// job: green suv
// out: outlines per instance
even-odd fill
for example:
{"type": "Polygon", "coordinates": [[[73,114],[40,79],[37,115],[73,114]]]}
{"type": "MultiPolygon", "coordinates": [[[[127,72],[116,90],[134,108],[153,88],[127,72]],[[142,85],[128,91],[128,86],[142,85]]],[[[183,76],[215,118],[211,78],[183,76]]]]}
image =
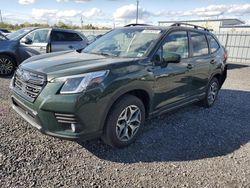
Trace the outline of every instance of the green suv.
{"type": "Polygon", "coordinates": [[[146,118],[163,113],[200,100],[205,107],[211,107],[215,102],[218,92],[226,78],[227,68],[226,63],[227,55],[224,48],[213,34],[206,29],[195,26],[178,23],[168,27],[161,27],[142,25],[131,25],[112,30],[88,46],[80,53],[73,51],[67,51],[31,57],[19,66],[12,79],[11,84],[13,109],[32,125],[47,135],[68,139],[77,139],[85,140],[100,136],[104,142],[114,147],[125,147],[133,142],[142,129],[146,118]]]}

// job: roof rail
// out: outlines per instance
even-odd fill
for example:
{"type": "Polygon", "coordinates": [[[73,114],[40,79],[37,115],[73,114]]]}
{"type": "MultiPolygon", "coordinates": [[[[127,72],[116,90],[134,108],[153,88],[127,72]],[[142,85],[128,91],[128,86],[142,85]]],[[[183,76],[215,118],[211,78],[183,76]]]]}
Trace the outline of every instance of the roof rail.
{"type": "Polygon", "coordinates": [[[181,25],[194,27],[195,29],[199,29],[199,28],[209,32],[209,31],[213,31],[211,28],[211,30],[207,28],[200,26],[186,23],[178,22],[175,23],[170,26],[181,26],[181,25]]]}
{"type": "Polygon", "coordinates": [[[152,25],[144,24],[139,24],[133,23],[135,24],[129,24],[124,26],[124,27],[128,27],[139,26],[150,26],[152,25]]]}

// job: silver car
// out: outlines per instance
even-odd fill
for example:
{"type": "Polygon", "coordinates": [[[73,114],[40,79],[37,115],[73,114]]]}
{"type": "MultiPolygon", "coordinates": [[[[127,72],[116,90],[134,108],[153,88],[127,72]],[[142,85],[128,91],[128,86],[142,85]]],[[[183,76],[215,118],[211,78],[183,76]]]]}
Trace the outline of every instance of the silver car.
{"type": "Polygon", "coordinates": [[[87,38],[84,35],[77,31],[64,29],[52,28],[25,28],[9,34],[5,40],[0,40],[0,75],[11,75],[19,64],[31,56],[48,53],[69,50],[75,50],[79,51],[83,49],[87,46],[88,42],[87,38]]]}

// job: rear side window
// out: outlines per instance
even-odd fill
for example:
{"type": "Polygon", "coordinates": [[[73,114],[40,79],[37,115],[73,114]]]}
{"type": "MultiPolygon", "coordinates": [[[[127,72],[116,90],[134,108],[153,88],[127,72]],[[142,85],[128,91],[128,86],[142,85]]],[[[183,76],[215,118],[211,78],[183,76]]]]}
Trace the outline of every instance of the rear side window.
{"type": "Polygon", "coordinates": [[[188,56],[188,36],[186,31],[177,31],[179,32],[175,32],[171,33],[166,37],[165,42],[163,45],[163,53],[175,53],[179,55],[183,58],[187,58],[188,56]]]}
{"type": "Polygon", "coordinates": [[[193,56],[197,56],[206,55],[209,53],[207,40],[206,39],[205,35],[201,33],[191,32],[190,31],[191,40],[193,55],[193,56]]]}
{"type": "Polygon", "coordinates": [[[82,38],[76,33],[63,32],[59,31],[53,31],[51,36],[51,40],[55,42],[59,42],[72,41],[82,41],[82,38]]]}
{"type": "Polygon", "coordinates": [[[220,47],[220,46],[214,37],[210,35],[207,35],[210,46],[211,53],[215,53],[220,47]]]}

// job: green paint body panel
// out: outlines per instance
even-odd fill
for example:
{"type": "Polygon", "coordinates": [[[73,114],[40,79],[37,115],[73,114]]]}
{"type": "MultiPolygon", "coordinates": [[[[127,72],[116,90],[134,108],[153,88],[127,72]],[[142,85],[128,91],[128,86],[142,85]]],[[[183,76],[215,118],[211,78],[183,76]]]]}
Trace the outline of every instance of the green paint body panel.
{"type": "MultiPolygon", "coordinates": [[[[206,86],[211,78],[215,75],[222,75],[226,70],[226,66],[223,61],[224,51],[222,48],[215,54],[210,54],[205,57],[190,58],[184,59],[179,63],[170,63],[164,67],[154,65],[152,61],[152,55],[142,58],[129,58],[107,57],[99,55],[80,53],[70,51],[32,57],[19,66],[23,69],[36,72],[47,75],[47,82],[40,94],[33,103],[26,100],[14,91],[12,93],[13,99],[21,102],[26,107],[31,109],[37,113],[36,117],[41,127],[41,131],[47,134],[63,138],[76,139],[89,139],[94,137],[101,136],[107,115],[112,106],[117,99],[128,92],[138,91],[146,93],[148,97],[148,103],[147,108],[148,116],[175,106],[204,97],[206,86]],[[109,74],[101,84],[88,87],[83,93],[77,94],[58,94],[64,82],[50,82],[55,78],[65,76],[81,74],[101,70],[109,70],[109,74]],[[77,126],[81,129],[77,133],[72,131],[68,125],[64,125],[58,122],[54,113],[70,114],[74,114],[78,121],[77,126]],[[193,64],[195,68],[191,69],[187,68],[187,64],[193,64]],[[212,58],[216,61],[214,64],[209,63],[212,58]]],[[[167,29],[166,36],[169,30],[167,29]]]]}

